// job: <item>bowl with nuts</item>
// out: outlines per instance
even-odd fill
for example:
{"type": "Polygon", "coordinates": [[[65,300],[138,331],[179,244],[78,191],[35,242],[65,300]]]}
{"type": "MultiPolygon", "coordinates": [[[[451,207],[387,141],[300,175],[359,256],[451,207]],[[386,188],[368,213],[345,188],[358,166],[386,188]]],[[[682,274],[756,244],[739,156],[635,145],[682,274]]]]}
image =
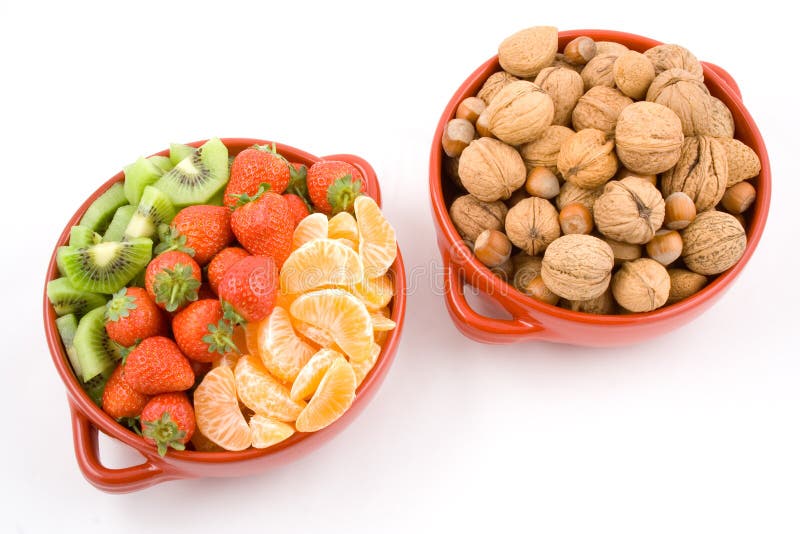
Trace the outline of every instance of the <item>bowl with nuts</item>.
{"type": "Polygon", "coordinates": [[[606,30],[557,31],[554,27],[538,26],[519,31],[499,44],[498,54],[483,64],[461,84],[442,114],[434,138],[430,159],[430,195],[444,271],[444,291],[448,310],[459,330],[470,338],[487,343],[507,343],[532,339],[591,346],[633,344],[679,327],[710,308],[738,276],[757,247],[767,219],[771,188],[769,158],[757,125],[745,107],[737,83],[723,68],[697,59],[688,49],[632,34],[606,30]],[[475,311],[465,299],[466,284],[507,311],[507,318],[488,317],[475,311]]]}

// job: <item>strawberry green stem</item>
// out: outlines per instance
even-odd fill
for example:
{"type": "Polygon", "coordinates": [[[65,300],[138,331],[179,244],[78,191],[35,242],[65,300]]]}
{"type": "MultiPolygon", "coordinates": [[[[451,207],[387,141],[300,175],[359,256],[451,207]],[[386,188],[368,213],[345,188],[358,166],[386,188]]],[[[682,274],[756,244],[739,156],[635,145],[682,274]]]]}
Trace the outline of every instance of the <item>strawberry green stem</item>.
{"type": "Polygon", "coordinates": [[[169,446],[176,450],[185,450],[185,446],[182,440],[186,437],[185,431],[181,430],[176,423],[171,420],[169,412],[164,412],[159,420],[151,421],[146,421],[142,422],[142,435],[155,441],[160,456],[165,456],[169,446]]]}
{"type": "Polygon", "coordinates": [[[173,269],[164,269],[157,274],[154,280],[154,291],[156,295],[156,302],[163,305],[167,311],[171,312],[176,310],[189,302],[196,301],[198,297],[197,291],[201,285],[199,280],[194,277],[191,266],[185,265],[180,263],[175,265],[173,269]]]}

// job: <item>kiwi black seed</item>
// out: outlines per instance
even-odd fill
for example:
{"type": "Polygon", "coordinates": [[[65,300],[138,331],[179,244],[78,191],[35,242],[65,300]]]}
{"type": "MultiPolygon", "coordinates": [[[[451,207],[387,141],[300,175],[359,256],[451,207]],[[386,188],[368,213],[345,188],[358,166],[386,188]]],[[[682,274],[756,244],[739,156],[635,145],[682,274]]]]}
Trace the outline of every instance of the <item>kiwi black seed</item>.
{"type": "Polygon", "coordinates": [[[172,170],[164,174],[154,185],[169,196],[176,208],[180,208],[195,204],[205,204],[217,194],[227,183],[229,174],[228,153],[227,147],[217,138],[212,138],[195,151],[178,162],[172,170]]]}
{"type": "Polygon", "coordinates": [[[109,338],[105,328],[105,304],[90,311],[79,322],[73,340],[73,344],[77,354],[83,382],[88,382],[99,375],[109,372],[120,358],[120,348],[109,338]]]}
{"type": "Polygon", "coordinates": [[[48,298],[53,306],[56,315],[61,316],[69,314],[74,314],[79,317],[92,309],[105,304],[107,300],[105,296],[101,294],[76,289],[66,277],[62,277],[48,282],[46,290],[48,298]]]}
{"type": "Polygon", "coordinates": [[[134,214],[137,210],[137,206],[127,205],[117,209],[106,231],[103,236],[102,241],[121,241],[124,237],[126,228],[134,214]]]}
{"type": "Polygon", "coordinates": [[[96,199],[88,208],[81,219],[79,224],[99,233],[104,232],[109,222],[118,208],[128,203],[127,199],[124,192],[124,187],[121,182],[117,182],[96,199]]]}
{"type": "Polygon", "coordinates": [[[124,232],[125,239],[133,239],[141,237],[155,237],[159,225],[164,224],[169,224],[176,214],[176,210],[169,198],[165,193],[152,186],[146,186],[141,199],[124,232]]]}
{"type": "Polygon", "coordinates": [[[138,238],[123,242],[105,242],[84,248],[67,247],[64,252],[59,251],[65,273],[69,280],[76,289],[98,293],[111,294],[122,288],[147,265],[152,255],[152,240],[148,238],[138,238]]]}

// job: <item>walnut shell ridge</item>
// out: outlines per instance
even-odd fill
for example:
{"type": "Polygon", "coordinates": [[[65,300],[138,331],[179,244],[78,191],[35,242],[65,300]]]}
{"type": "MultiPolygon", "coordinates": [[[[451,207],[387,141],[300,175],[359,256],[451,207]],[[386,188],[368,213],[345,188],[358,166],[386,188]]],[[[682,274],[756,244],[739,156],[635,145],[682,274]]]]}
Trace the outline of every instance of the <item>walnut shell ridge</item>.
{"type": "Polygon", "coordinates": [[[653,64],[656,76],[662,72],[674,68],[679,68],[687,71],[703,80],[703,69],[701,64],[697,58],[687,49],[681,46],[673,44],[662,44],[647,50],[644,54],[653,64]]]}
{"type": "Polygon", "coordinates": [[[661,187],[664,198],[675,192],[683,192],[692,199],[698,212],[706,211],[715,207],[720,201],[725,192],[728,181],[727,155],[723,146],[717,138],[704,136],[686,137],[681,150],[680,158],[674,167],[661,176],[661,187]]]}
{"type": "Polygon", "coordinates": [[[647,312],[655,310],[666,303],[669,295],[670,287],[670,277],[665,267],[653,259],[647,258],[641,258],[633,261],[624,263],[614,276],[611,285],[613,295],[616,301],[627,310],[634,312],[647,312]]]}
{"type": "Polygon", "coordinates": [[[488,203],[501,199],[506,199],[523,184],[527,176],[524,162],[518,152],[512,147],[495,139],[485,137],[473,141],[464,149],[459,160],[458,174],[465,189],[478,199],[488,203]]]}
{"type": "Polygon", "coordinates": [[[684,137],[680,119],[672,110],[662,105],[650,102],[641,101],[625,107],[619,115],[615,131],[615,139],[617,154],[624,166],[634,172],[645,174],[654,174],[664,172],[676,164],[679,158],[684,137]]]}
{"type": "Polygon", "coordinates": [[[648,181],[640,178],[629,177],[619,181],[612,181],[605,185],[603,194],[594,202],[594,216],[597,229],[604,235],[614,240],[634,244],[644,244],[651,240],[655,233],[662,225],[665,213],[665,205],[664,200],[657,188],[648,181]]]}
{"type": "Polygon", "coordinates": [[[480,98],[488,105],[500,90],[508,84],[520,79],[504,71],[500,71],[492,74],[484,83],[477,95],[480,98]]]}
{"type": "Polygon", "coordinates": [[[449,211],[450,217],[458,233],[465,239],[474,242],[479,234],[487,229],[502,231],[508,209],[502,201],[484,202],[468,194],[456,198],[451,205],[449,211]]]}
{"type": "Polygon", "coordinates": [[[603,86],[595,86],[581,96],[574,109],[572,115],[573,127],[577,130],[592,128],[600,130],[610,135],[614,134],[619,114],[628,105],[633,104],[633,100],[616,89],[603,86]]]}
{"type": "Polygon", "coordinates": [[[487,106],[482,115],[485,114],[489,129],[494,136],[506,143],[512,145],[519,145],[535,140],[552,123],[555,110],[553,101],[549,95],[534,83],[522,79],[511,83],[502,88],[487,106]]]}
{"type": "Polygon", "coordinates": [[[600,187],[616,174],[618,167],[618,161],[614,149],[614,142],[609,139],[605,133],[599,130],[589,128],[581,130],[563,144],[560,151],[557,163],[559,171],[565,180],[587,189],[600,187]]]}
{"type": "Polygon", "coordinates": [[[509,210],[506,216],[505,225],[506,234],[512,243],[526,253],[533,256],[540,254],[556,239],[560,236],[561,232],[558,220],[558,213],[550,202],[544,199],[536,197],[530,197],[522,200],[509,210]]]}
{"type": "Polygon", "coordinates": [[[548,67],[539,72],[534,83],[550,96],[554,105],[554,114],[552,124],[567,126],[571,124],[573,110],[584,92],[584,85],[580,74],[570,69],[557,67],[548,67]]]}
{"type": "Polygon", "coordinates": [[[744,229],[737,219],[728,213],[716,211],[706,211],[698,215],[692,223],[681,233],[684,245],[682,255],[683,260],[686,266],[695,273],[706,275],[712,275],[722,273],[737,263],[744,253],[747,241],[744,229]]]}
{"type": "Polygon", "coordinates": [[[563,143],[576,134],[573,130],[564,126],[556,125],[551,125],[545,129],[543,133],[536,139],[519,147],[519,151],[528,170],[539,166],[546,167],[557,174],[557,161],[560,150],[563,143]]]}
{"type": "Polygon", "coordinates": [[[593,236],[582,234],[569,234],[556,239],[547,249],[544,254],[541,276],[548,289],[563,298],[573,301],[587,300],[599,297],[609,286],[614,261],[611,249],[607,243],[593,236]]]}
{"type": "Polygon", "coordinates": [[[760,160],[756,152],[751,148],[739,140],[723,137],[718,139],[725,149],[727,159],[728,173],[728,179],[727,186],[729,187],[744,180],[757,177],[761,170],[761,165],[760,160]]]}

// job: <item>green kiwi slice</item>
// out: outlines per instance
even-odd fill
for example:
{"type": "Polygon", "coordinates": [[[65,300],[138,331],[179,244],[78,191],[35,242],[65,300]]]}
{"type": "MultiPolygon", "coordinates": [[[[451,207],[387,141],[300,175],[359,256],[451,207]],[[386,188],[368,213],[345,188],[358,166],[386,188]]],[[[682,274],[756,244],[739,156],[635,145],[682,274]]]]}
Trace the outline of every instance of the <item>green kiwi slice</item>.
{"type": "Polygon", "coordinates": [[[170,154],[169,158],[173,166],[177,165],[179,163],[184,159],[192,155],[196,152],[197,148],[184,144],[170,143],[170,154]]]}
{"type": "Polygon", "coordinates": [[[158,155],[147,158],[150,162],[154,163],[162,172],[162,174],[171,170],[174,166],[171,160],[168,156],[159,156],[158,155]]]}
{"type": "Polygon", "coordinates": [[[56,315],[60,316],[64,316],[68,314],[74,314],[79,317],[92,309],[105,304],[107,299],[101,294],[79,290],[73,287],[68,278],[63,277],[48,282],[46,290],[48,298],[53,306],[56,315]]]}
{"type": "Polygon", "coordinates": [[[79,224],[92,230],[98,232],[103,232],[107,227],[109,222],[118,208],[128,203],[127,199],[124,192],[124,187],[121,182],[117,182],[101,195],[92,203],[84,214],[79,224]]]}
{"type": "Polygon", "coordinates": [[[81,376],[82,372],[76,350],[73,343],[78,324],[77,317],[73,314],[68,314],[56,319],[56,325],[63,344],[66,350],[67,355],[73,370],[76,376],[81,376]]]}
{"type": "Polygon", "coordinates": [[[81,247],[61,246],[57,248],[56,257],[56,263],[58,271],[61,276],[66,276],[66,269],[64,263],[64,259],[71,248],[79,248],[81,247]]]}
{"type": "Polygon", "coordinates": [[[121,241],[124,237],[126,228],[134,214],[137,210],[137,206],[127,205],[117,209],[106,231],[103,236],[102,241],[121,241]]]}
{"type": "Polygon", "coordinates": [[[112,369],[120,357],[119,347],[109,339],[105,327],[105,304],[90,311],[80,320],[73,339],[73,343],[78,359],[81,372],[81,377],[84,382],[88,382],[98,376],[112,369]]]}
{"type": "Polygon", "coordinates": [[[176,209],[168,196],[160,190],[152,186],[147,186],[144,190],[141,200],[137,208],[125,230],[124,235],[126,239],[133,239],[141,237],[154,237],[160,224],[170,224],[176,213],[176,209]]]}
{"type": "Polygon", "coordinates": [[[164,171],[152,161],[144,157],[140,157],[133,163],[127,166],[123,169],[125,175],[124,190],[127,202],[134,206],[138,205],[141,199],[145,187],[154,183],[164,174],[164,171]]]}
{"type": "Polygon", "coordinates": [[[70,235],[69,245],[80,248],[89,246],[101,242],[102,240],[101,236],[88,227],[77,225],[71,228],[70,235]]]}
{"type": "Polygon", "coordinates": [[[148,238],[138,238],[123,242],[104,242],[84,248],[68,247],[63,253],[62,261],[66,276],[76,289],[98,293],[112,294],[123,287],[147,265],[151,258],[152,252],[152,240],[148,238]]]}
{"type": "Polygon", "coordinates": [[[228,153],[227,147],[217,138],[212,138],[190,155],[184,158],[170,171],[166,173],[153,185],[167,194],[177,208],[181,208],[193,204],[204,204],[225,187],[229,176],[228,153]]]}

